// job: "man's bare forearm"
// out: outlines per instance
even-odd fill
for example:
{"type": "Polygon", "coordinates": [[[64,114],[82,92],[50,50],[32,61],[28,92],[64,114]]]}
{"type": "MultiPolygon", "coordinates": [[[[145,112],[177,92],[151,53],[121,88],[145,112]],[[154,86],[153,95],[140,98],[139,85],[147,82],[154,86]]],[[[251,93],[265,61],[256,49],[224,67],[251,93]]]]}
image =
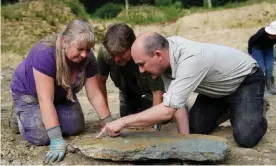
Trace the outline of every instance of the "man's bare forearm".
{"type": "Polygon", "coordinates": [[[146,110],[142,112],[124,117],[122,118],[121,119],[125,126],[126,127],[145,127],[153,125],[162,121],[164,121],[168,120],[172,118],[176,110],[176,109],[169,107],[166,106],[162,103],[161,103],[146,110]]]}

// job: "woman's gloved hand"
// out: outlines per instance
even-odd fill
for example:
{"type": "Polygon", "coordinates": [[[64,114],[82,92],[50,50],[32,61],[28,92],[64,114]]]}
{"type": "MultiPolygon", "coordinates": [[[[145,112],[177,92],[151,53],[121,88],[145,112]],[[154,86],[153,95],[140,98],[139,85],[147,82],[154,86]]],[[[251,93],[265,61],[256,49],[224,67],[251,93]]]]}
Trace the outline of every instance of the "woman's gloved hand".
{"type": "Polygon", "coordinates": [[[48,135],[50,139],[50,151],[48,151],[45,157],[44,162],[45,163],[53,162],[57,161],[58,162],[62,160],[64,156],[66,151],[66,147],[67,145],[65,141],[62,136],[61,130],[59,126],[57,126],[53,128],[47,130],[48,135]]]}

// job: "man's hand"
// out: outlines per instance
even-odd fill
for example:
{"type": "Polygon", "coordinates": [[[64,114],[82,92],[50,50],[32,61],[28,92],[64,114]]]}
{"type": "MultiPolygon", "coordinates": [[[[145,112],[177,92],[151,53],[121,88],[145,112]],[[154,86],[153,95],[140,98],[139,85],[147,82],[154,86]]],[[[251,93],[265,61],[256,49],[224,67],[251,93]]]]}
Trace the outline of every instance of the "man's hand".
{"type": "Polygon", "coordinates": [[[125,128],[125,126],[122,120],[122,118],[121,118],[119,119],[118,119],[109,123],[108,123],[102,128],[100,132],[96,137],[97,138],[101,138],[105,133],[112,137],[115,137],[120,135],[120,131],[124,128],[125,128]]]}
{"type": "Polygon", "coordinates": [[[47,164],[50,160],[51,163],[57,161],[57,162],[61,161],[65,154],[66,150],[66,144],[65,140],[61,137],[57,138],[55,138],[51,139],[50,144],[50,151],[46,154],[44,162],[47,164]]]}

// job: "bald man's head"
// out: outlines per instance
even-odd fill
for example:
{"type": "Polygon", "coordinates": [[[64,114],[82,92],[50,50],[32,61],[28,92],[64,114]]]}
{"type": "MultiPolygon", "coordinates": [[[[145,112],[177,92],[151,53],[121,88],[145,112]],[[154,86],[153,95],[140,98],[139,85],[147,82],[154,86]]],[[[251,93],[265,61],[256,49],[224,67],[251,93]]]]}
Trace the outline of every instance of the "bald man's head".
{"type": "Polygon", "coordinates": [[[152,73],[152,77],[155,78],[163,73],[167,66],[168,66],[168,62],[165,62],[164,59],[167,61],[168,57],[169,57],[168,52],[169,44],[165,37],[155,32],[149,32],[141,34],[137,39],[136,39],[131,48],[131,55],[135,63],[139,65],[140,72],[144,72],[145,71],[151,73],[152,73]]]}
{"type": "Polygon", "coordinates": [[[153,56],[154,52],[154,51],[159,50],[168,49],[169,45],[168,40],[167,42],[166,38],[159,34],[155,32],[147,32],[142,34],[141,34],[135,41],[133,45],[132,44],[132,49],[137,49],[134,47],[137,47],[140,51],[142,50],[149,56],[153,56]]]}

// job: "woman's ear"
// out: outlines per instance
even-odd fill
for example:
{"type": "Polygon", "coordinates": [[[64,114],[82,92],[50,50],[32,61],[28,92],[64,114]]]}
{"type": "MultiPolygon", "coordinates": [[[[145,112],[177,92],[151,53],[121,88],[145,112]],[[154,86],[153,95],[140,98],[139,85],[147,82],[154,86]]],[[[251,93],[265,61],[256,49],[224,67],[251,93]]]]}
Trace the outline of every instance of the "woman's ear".
{"type": "Polygon", "coordinates": [[[63,36],[62,38],[61,36],[61,42],[60,40],[61,44],[61,48],[64,49],[65,49],[68,44],[68,39],[67,38],[63,36]]]}

